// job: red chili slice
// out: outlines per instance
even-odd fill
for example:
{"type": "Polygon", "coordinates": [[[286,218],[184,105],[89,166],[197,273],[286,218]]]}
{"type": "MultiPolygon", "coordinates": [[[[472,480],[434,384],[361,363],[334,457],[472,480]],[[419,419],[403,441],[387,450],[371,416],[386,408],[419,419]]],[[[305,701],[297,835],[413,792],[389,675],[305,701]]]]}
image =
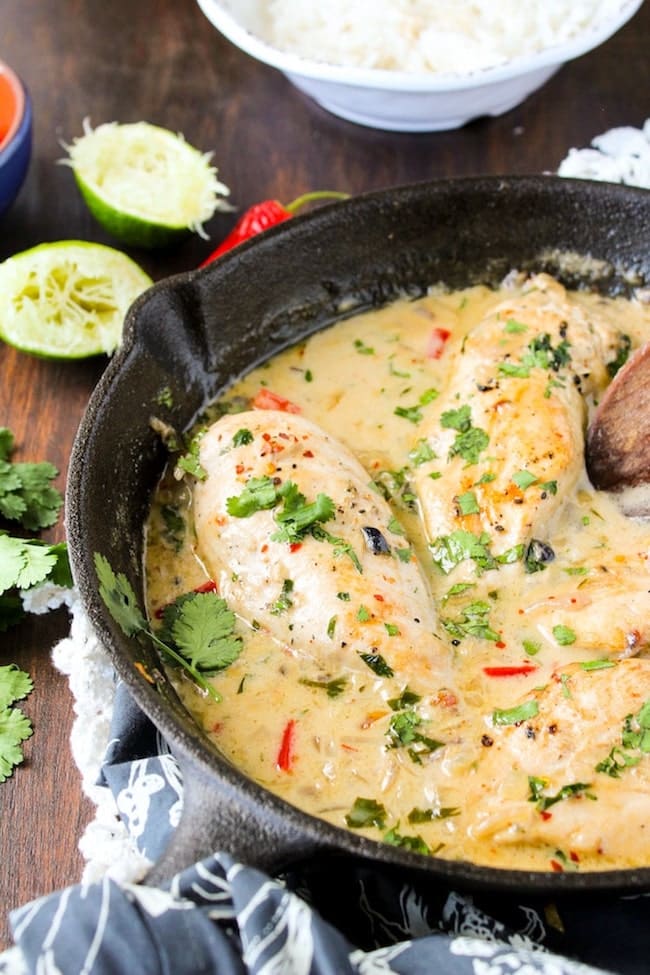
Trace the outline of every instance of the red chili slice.
{"type": "Polygon", "coordinates": [[[296,723],[294,719],[290,719],[285,726],[276,760],[276,764],[277,768],[283,771],[289,772],[293,763],[294,753],[295,727],[296,723]]]}
{"type": "Polygon", "coordinates": [[[484,673],[488,676],[495,677],[503,677],[524,675],[532,673],[538,669],[535,665],[529,664],[522,665],[502,666],[488,666],[483,668],[484,673]]]}
{"type": "Polygon", "coordinates": [[[449,330],[438,327],[434,327],[431,332],[427,342],[426,353],[427,358],[438,359],[442,356],[448,340],[451,334],[449,330]]]}
{"type": "Polygon", "coordinates": [[[276,410],[295,414],[299,414],[301,411],[299,407],[286,398],[262,386],[252,399],[252,404],[253,408],[263,410],[276,410]]]}

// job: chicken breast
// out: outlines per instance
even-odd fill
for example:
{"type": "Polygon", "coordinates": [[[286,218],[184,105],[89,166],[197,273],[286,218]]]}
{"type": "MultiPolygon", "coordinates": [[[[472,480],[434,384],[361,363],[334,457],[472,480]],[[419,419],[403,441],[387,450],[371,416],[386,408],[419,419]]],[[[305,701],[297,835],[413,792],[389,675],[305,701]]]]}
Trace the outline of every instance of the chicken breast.
{"type": "Polygon", "coordinates": [[[348,450],[309,420],[297,415],[269,409],[224,416],[210,428],[201,441],[200,462],[207,475],[194,488],[194,520],[199,554],[231,608],[252,626],[261,627],[280,645],[328,673],[343,667],[368,673],[369,664],[417,683],[420,690],[430,691],[450,683],[448,653],[436,632],[436,621],[425,577],[386,501],[369,486],[371,478],[348,450]]]}
{"type": "Polygon", "coordinates": [[[603,389],[609,379],[605,364],[613,359],[621,336],[608,319],[588,316],[584,308],[570,301],[564,288],[546,275],[537,275],[524,295],[502,303],[465,337],[450,366],[449,380],[428,416],[428,425],[421,431],[438,458],[450,458],[441,477],[433,481],[430,475],[440,467],[439,460],[432,460],[417,469],[414,484],[430,541],[462,529],[478,535],[488,531],[495,554],[549,535],[556,512],[576,484],[584,466],[584,433],[587,411],[585,396],[603,389]]]}
{"type": "Polygon", "coordinates": [[[606,665],[573,665],[555,673],[550,683],[518,702],[513,712],[497,712],[485,722],[483,758],[467,781],[467,808],[472,811],[469,834],[487,844],[486,848],[547,846],[556,862],[579,865],[583,857],[594,857],[593,866],[605,868],[613,862],[620,866],[647,862],[650,855],[650,660],[630,659],[606,665]],[[511,722],[499,726],[499,719],[511,722]]]}

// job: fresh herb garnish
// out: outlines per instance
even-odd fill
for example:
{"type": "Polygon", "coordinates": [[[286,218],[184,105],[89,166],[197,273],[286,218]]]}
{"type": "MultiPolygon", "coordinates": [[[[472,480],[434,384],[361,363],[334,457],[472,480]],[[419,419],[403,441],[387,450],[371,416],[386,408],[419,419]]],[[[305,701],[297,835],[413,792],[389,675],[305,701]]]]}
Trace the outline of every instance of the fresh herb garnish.
{"type": "Polygon", "coordinates": [[[383,841],[389,845],[410,850],[412,852],[427,856],[432,856],[433,852],[421,836],[417,835],[406,835],[399,832],[397,827],[393,827],[386,832],[383,837],[383,841]]]}
{"type": "Polygon", "coordinates": [[[552,628],[553,635],[557,643],[561,646],[565,646],[572,645],[577,639],[576,633],[570,628],[562,624],[558,624],[552,628]]]}
{"type": "Polygon", "coordinates": [[[385,828],[386,810],[384,806],[373,799],[369,798],[357,797],[349,813],[345,815],[345,820],[348,827],[352,829],[356,829],[374,826],[381,829],[385,828]]]}
{"type": "Polygon", "coordinates": [[[494,709],[492,715],[492,720],[494,724],[500,726],[517,724],[536,716],[539,711],[539,706],[537,700],[533,698],[517,706],[507,709],[494,709]]]}
{"type": "Polygon", "coordinates": [[[460,613],[455,619],[447,618],[441,618],[442,625],[452,637],[461,640],[466,636],[498,642],[501,636],[491,627],[489,622],[490,604],[481,600],[477,600],[463,607],[460,613]]]}
{"type": "Polygon", "coordinates": [[[413,709],[409,708],[398,712],[392,716],[387,733],[389,741],[388,748],[406,748],[408,754],[413,762],[420,764],[424,755],[430,754],[444,746],[444,743],[423,734],[418,730],[423,721],[422,717],[413,709]]]}
{"type": "Polygon", "coordinates": [[[201,481],[207,479],[207,473],[201,464],[199,458],[201,441],[207,432],[205,428],[200,428],[193,436],[188,444],[186,452],[179,457],[176,462],[176,470],[190,475],[201,481]]]}
{"type": "Polygon", "coordinates": [[[293,603],[291,596],[294,588],[294,582],[290,579],[284,579],[282,585],[281,592],[278,598],[271,608],[271,614],[276,616],[284,613],[292,607],[293,603]]]}
{"type": "Polygon", "coordinates": [[[328,681],[313,680],[305,678],[300,678],[299,681],[300,684],[314,688],[325,690],[329,698],[334,698],[339,696],[345,689],[347,682],[347,678],[342,676],[328,681]]]}
{"type": "Polygon", "coordinates": [[[473,426],[471,416],[470,406],[466,404],[457,409],[445,411],[441,416],[441,424],[443,428],[456,430],[457,434],[449,452],[449,459],[459,455],[469,464],[477,464],[480,454],[487,448],[489,441],[489,436],[483,429],[473,426]]]}
{"type": "Polygon", "coordinates": [[[27,531],[37,531],[55,525],[63,502],[63,495],[51,484],[58,474],[57,468],[49,462],[11,462],[10,457],[14,449],[14,436],[8,428],[2,427],[0,431],[0,517],[17,522],[27,531]]]}
{"type": "Polygon", "coordinates": [[[249,445],[254,439],[252,432],[246,428],[241,428],[234,434],[232,442],[234,447],[249,445]]]}
{"type": "Polygon", "coordinates": [[[528,781],[530,792],[528,797],[528,801],[536,803],[536,808],[541,812],[545,811],[557,803],[566,799],[585,796],[592,799],[597,798],[586,791],[591,788],[591,783],[584,783],[578,782],[569,784],[560,788],[558,792],[552,795],[548,795],[544,794],[544,790],[548,784],[546,780],[533,776],[529,776],[528,781]]]}
{"type": "Polygon", "coordinates": [[[12,775],[13,769],[23,761],[22,743],[32,735],[33,729],[31,722],[20,709],[13,706],[16,702],[26,697],[32,690],[33,684],[29,675],[11,663],[10,665],[0,666],[0,784],[12,775]]]}
{"type": "Polygon", "coordinates": [[[623,334],[620,339],[618,348],[614,359],[608,363],[606,367],[609,375],[612,379],[616,374],[628,360],[631,348],[631,339],[629,335],[623,334]]]}
{"type": "Polygon", "coordinates": [[[137,598],[127,577],[122,573],[115,573],[104,555],[94,553],[94,562],[99,584],[99,593],[114,620],[128,637],[148,637],[163,653],[167,659],[184,668],[198,685],[217,702],[222,698],[206,678],[232,663],[241,650],[241,638],[234,634],[235,618],[224,600],[213,591],[183,594],[163,610],[163,624],[160,636],[151,629],[138,604],[137,598]]]}
{"type": "Polygon", "coordinates": [[[640,761],[643,755],[650,753],[650,699],[648,699],[636,713],[627,715],[624,720],[621,735],[621,743],[613,746],[607,757],[595,766],[596,772],[602,772],[614,778],[619,778],[622,771],[626,768],[636,766],[640,761]]]}
{"type": "Polygon", "coordinates": [[[382,655],[377,653],[370,653],[360,652],[359,656],[376,675],[382,677],[391,677],[395,674],[393,670],[382,655]]]}
{"type": "Polygon", "coordinates": [[[460,807],[440,807],[436,809],[431,808],[423,809],[415,807],[409,812],[407,817],[408,823],[415,824],[454,817],[460,814],[460,807]]]}
{"type": "Polygon", "coordinates": [[[444,573],[448,574],[460,563],[467,560],[473,560],[479,573],[496,567],[497,563],[489,548],[490,539],[486,532],[478,536],[466,530],[456,530],[448,535],[439,537],[429,546],[434,564],[444,573]]]}
{"type": "Polygon", "coordinates": [[[72,583],[66,543],[58,543],[49,545],[37,539],[26,540],[0,532],[0,632],[4,631],[22,619],[24,615],[18,590],[27,590],[46,582],[69,589],[72,583]]]}

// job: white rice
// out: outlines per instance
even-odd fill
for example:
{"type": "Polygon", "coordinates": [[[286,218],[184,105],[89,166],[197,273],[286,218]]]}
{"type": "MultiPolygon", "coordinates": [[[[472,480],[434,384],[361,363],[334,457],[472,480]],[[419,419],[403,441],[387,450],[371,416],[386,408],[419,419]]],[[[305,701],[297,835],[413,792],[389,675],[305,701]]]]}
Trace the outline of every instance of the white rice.
{"type": "Polygon", "coordinates": [[[275,47],[310,59],[333,64],[368,68],[443,74],[464,74],[499,65],[521,55],[528,55],[571,40],[584,31],[598,26],[620,12],[623,0],[326,0],[270,0],[267,10],[269,33],[265,39],[275,47]]]}

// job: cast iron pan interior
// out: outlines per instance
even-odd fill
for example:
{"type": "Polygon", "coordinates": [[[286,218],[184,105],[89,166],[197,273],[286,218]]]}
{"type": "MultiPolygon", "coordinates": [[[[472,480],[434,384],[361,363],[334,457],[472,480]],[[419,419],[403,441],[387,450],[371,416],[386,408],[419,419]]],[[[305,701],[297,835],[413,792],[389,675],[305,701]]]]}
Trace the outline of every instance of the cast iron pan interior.
{"type": "Polygon", "coordinates": [[[88,614],[136,702],[162,731],[180,760],[185,783],[184,814],[165,859],[153,872],[158,880],[216,849],[226,849],[244,861],[272,871],[303,858],[335,855],[383,865],[382,870],[414,871],[458,888],[538,893],[637,891],[650,889],[650,869],[563,875],[488,868],[423,856],[368,840],[308,816],[251,782],[226,762],[181,706],[153,651],[122,635],[98,595],[92,553],[102,552],[116,572],[124,572],[142,600],[143,526],[150,498],[165,461],[165,451],[150,424],[152,415],[185,430],[202,407],[232,380],[265,358],[344,314],[384,303],[402,294],[420,295],[428,285],[442,281],[452,288],[480,282],[497,283],[511,268],[549,270],[569,285],[586,285],[610,294],[627,293],[635,286],[650,284],[650,193],[640,189],[541,176],[466,179],[419,184],[372,193],[292,219],[201,270],[159,282],[137,301],[128,314],[123,344],[94,392],[73,446],[67,490],[67,532],[75,578],[88,614]],[[155,688],[133,666],[139,660],[157,677],[155,688]],[[171,389],[172,407],[161,405],[161,391],[171,389]],[[566,253],[590,258],[586,261],[566,257],[566,253]]]}

